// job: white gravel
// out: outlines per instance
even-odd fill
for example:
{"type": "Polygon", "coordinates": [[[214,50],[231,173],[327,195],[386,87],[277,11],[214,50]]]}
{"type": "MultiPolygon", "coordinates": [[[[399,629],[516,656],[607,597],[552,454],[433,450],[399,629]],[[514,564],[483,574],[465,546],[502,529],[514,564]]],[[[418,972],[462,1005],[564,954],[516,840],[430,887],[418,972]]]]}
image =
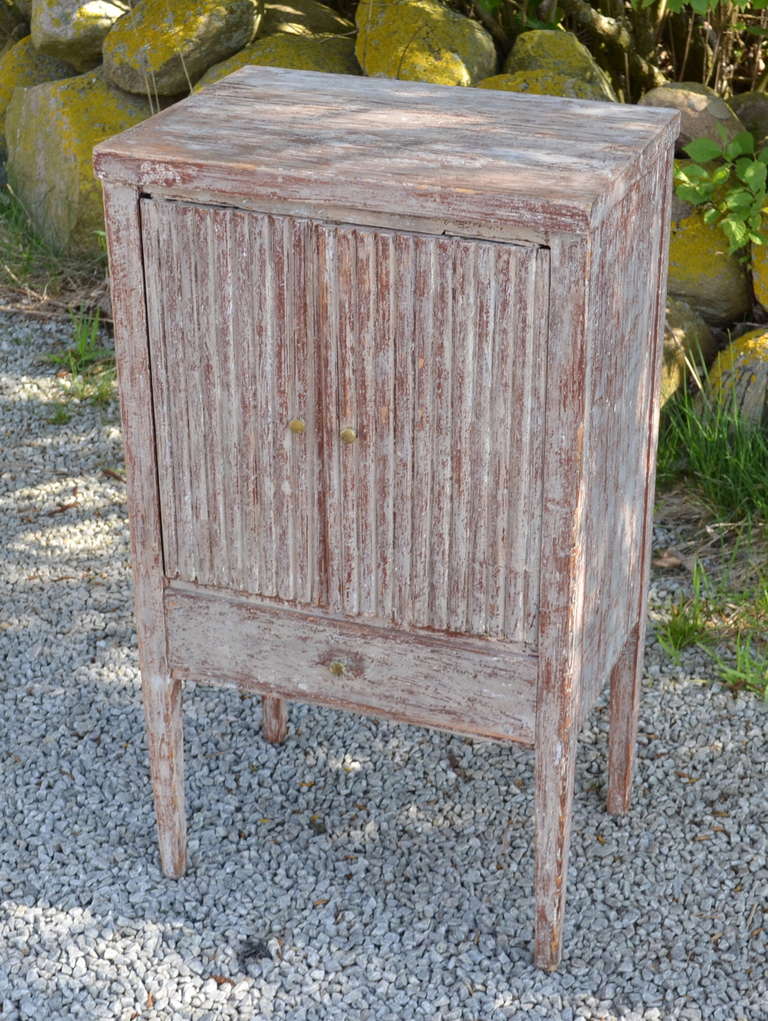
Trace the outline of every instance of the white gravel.
{"type": "Polygon", "coordinates": [[[606,717],[603,706],[593,714],[581,740],[563,966],[555,976],[538,972],[530,965],[532,756],[526,749],[491,745],[309,707],[292,707],[290,740],[277,750],[261,740],[259,700],[221,689],[188,686],[185,697],[191,868],[176,882],[161,877],[156,853],[131,615],[123,485],[103,473],[121,462],[116,420],[85,406],[64,426],[47,423],[59,385],[41,358],[67,329],[9,316],[0,319],[0,522],[3,562],[0,577],[0,1019],[138,1019],[142,1018],[440,1021],[619,1019],[653,1021],[760,1021],[768,1019],[767,711],[754,697],[733,695],[701,679],[702,664],[693,653],[678,670],[650,640],[634,805],[628,818],[612,818],[604,812],[606,717]]]}

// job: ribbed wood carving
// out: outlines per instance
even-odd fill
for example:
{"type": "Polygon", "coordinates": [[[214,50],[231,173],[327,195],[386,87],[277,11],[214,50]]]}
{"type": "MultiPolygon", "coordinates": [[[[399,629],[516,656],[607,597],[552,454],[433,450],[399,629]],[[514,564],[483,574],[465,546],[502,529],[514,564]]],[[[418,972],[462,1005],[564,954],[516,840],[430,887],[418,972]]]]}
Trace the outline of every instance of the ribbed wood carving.
{"type": "Polygon", "coordinates": [[[146,281],[156,420],[165,565],[168,576],[411,628],[425,628],[534,643],[538,576],[542,424],[547,252],[538,248],[317,223],[312,220],[142,200],[145,264],[154,268],[146,281]]]}

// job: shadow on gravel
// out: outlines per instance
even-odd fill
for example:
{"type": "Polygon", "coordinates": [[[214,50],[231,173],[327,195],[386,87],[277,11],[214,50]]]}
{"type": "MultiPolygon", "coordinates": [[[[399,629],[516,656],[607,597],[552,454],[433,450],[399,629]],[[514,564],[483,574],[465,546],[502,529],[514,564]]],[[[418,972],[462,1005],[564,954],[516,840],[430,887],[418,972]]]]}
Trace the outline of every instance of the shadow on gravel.
{"type": "Polygon", "coordinates": [[[530,963],[532,859],[532,756],[529,752],[309,707],[291,706],[289,739],[278,749],[261,740],[259,699],[190,683],[184,693],[190,865],[186,878],[166,881],[158,870],[130,605],[127,538],[121,484],[102,472],[118,458],[115,429],[89,410],[63,428],[40,424],[45,402],[27,396],[15,404],[24,411],[2,425],[12,456],[2,465],[0,531],[2,547],[0,650],[0,1018],[20,1018],[240,1018],[479,1021],[593,1018],[659,1021],[762,1021],[768,1017],[766,906],[768,891],[767,715],[752,698],[731,695],[688,676],[670,677],[644,691],[638,773],[632,810],[624,819],[604,813],[606,729],[602,704],[587,722],[580,747],[563,966],[555,976],[534,971],[530,963]]]}

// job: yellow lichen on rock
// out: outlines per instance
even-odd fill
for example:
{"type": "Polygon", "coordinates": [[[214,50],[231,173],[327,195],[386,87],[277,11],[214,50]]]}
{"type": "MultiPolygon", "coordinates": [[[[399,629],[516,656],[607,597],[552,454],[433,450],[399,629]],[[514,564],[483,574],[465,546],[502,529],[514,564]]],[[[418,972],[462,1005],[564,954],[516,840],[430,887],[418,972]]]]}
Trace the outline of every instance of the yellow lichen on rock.
{"type": "Polygon", "coordinates": [[[367,75],[432,82],[441,84],[469,86],[493,74],[497,66],[497,56],[493,40],[479,23],[444,6],[436,0],[361,0],[356,12],[357,36],[356,52],[359,63],[367,75]]]}
{"type": "Polygon", "coordinates": [[[354,42],[351,38],[329,34],[310,36],[285,33],[259,39],[250,46],[224,61],[214,66],[200,79],[197,88],[201,88],[218,80],[246,65],[259,65],[344,74],[360,74],[360,69],[355,57],[354,42]]]}
{"type": "Polygon", "coordinates": [[[685,302],[674,298],[668,298],[666,308],[660,388],[660,398],[662,407],[690,376],[692,364],[698,372],[713,359],[716,348],[716,339],[702,317],[685,302]]]}
{"type": "Polygon", "coordinates": [[[726,238],[717,225],[704,223],[703,212],[675,199],[673,206],[669,252],[669,273],[668,290],[671,295],[686,301],[710,323],[723,324],[740,319],[750,311],[752,300],[750,276],[746,268],[737,256],[729,254],[726,238]]]}
{"type": "MultiPolygon", "coordinates": [[[[751,251],[753,285],[756,299],[768,311],[768,241],[760,245],[752,244],[751,251]]],[[[768,240],[768,218],[764,218],[762,233],[768,240]]]]}
{"type": "Polygon", "coordinates": [[[608,101],[609,98],[600,84],[548,70],[532,70],[498,75],[483,80],[477,84],[478,88],[508,91],[595,101],[608,101]]]}
{"type": "Polygon", "coordinates": [[[39,234],[55,248],[97,252],[100,248],[97,232],[103,229],[102,190],[93,173],[91,162],[93,148],[100,141],[128,128],[150,115],[150,106],[145,100],[122,92],[106,82],[99,70],[65,80],[16,90],[7,111],[6,134],[8,145],[7,173],[10,183],[28,211],[39,234]]]}
{"type": "Polygon", "coordinates": [[[65,61],[81,72],[100,63],[102,46],[105,37],[115,22],[125,14],[129,6],[122,0],[34,0],[31,15],[31,35],[33,45],[42,53],[65,61]]]}
{"type": "Polygon", "coordinates": [[[234,54],[252,41],[258,29],[264,0],[198,0],[191,8],[187,0],[143,0],[119,21],[105,39],[103,49],[105,75],[110,81],[121,89],[138,94],[170,96],[188,92],[208,68],[234,54]]]}
{"type": "Polygon", "coordinates": [[[259,28],[259,36],[263,37],[279,33],[285,33],[305,35],[328,34],[354,34],[355,28],[354,24],[326,5],[315,0],[280,0],[266,4],[259,28]]]}
{"type": "Polygon", "coordinates": [[[71,77],[76,73],[71,66],[63,62],[39,53],[32,45],[30,36],[26,36],[4,53],[0,59],[0,156],[6,152],[5,137],[5,115],[15,88],[32,86],[45,82],[71,77]]]}
{"type": "Polygon", "coordinates": [[[733,403],[743,418],[755,425],[768,425],[768,330],[760,328],[748,332],[735,340],[717,356],[708,377],[708,386],[713,394],[733,403]]]}
{"type": "Polygon", "coordinates": [[[519,35],[504,64],[504,70],[509,76],[521,72],[541,71],[553,73],[568,81],[577,80],[594,86],[594,95],[577,97],[616,102],[617,98],[607,74],[601,69],[592,55],[572,33],[558,30],[530,30],[519,35]]]}

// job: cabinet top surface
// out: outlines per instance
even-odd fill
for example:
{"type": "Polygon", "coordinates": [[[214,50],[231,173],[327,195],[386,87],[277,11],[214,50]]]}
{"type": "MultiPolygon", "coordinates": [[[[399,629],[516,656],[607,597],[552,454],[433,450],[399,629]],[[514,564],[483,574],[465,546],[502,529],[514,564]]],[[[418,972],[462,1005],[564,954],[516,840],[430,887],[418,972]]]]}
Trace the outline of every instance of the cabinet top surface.
{"type": "Polygon", "coordinates": [[[247,66],[125,132],[96,146],[94,160],[98,177],[135,185],[143,190],[164,189],[248,197],[273,202],[310,202],[317,207],[352,208],[376,212],[471,221],[530,222],[541,234],[581,231],[595,225],[677,135],[679,115],[671,110],[410,82],[247,66]]]}

